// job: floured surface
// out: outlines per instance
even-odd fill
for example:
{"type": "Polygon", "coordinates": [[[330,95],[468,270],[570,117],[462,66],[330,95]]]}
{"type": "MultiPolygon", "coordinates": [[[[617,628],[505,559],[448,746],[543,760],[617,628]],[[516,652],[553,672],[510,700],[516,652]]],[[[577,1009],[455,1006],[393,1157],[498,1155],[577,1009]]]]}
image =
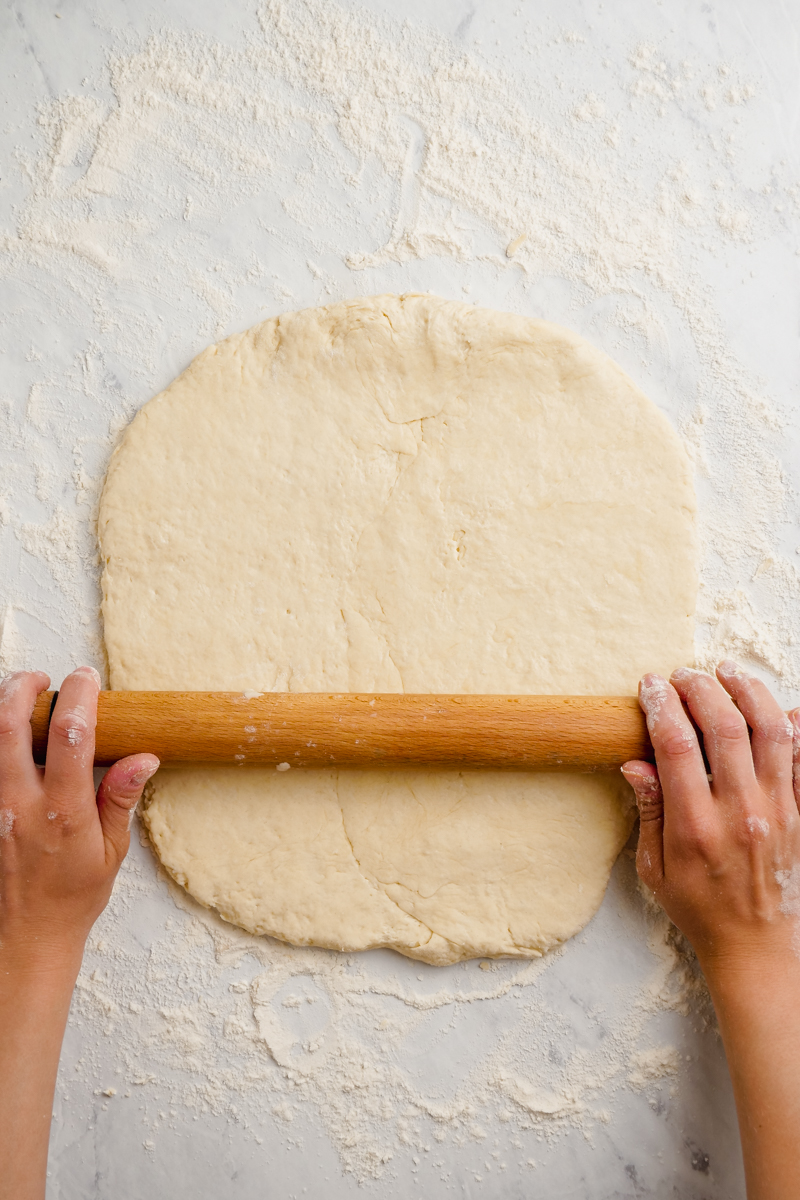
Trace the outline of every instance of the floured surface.
{"type": "MultiPolygon", "coordinates": [[[[398,8],[384,0],[281,0],[281,24],[257,21],[257,2],[137,5],[101,0],[90,6],[17,6],[0,39],[7,114],[0,135],[9,164],[0,189],[3,361],[0,514],[0,670],[40,666],[57,682],[82,661],[104,670],[94,511],[113,447],[139,407],[168,384],[205,345],[281,312],[355,295],[419,290],[561,322],[612,354],[689,441],[697,462],[702,542],[697,664],[734,656],[758,673],[790,708],[800,685],[797,365],[799,164],[789,122],[800,94],[795,13],[748,0],[676,22],[669,7],[618,0],[593,9],[573,0],[517,6],[468,1],[398,8]],[[511,259],[505,249],[524,232],[529,236],[511,259]]],[[[127,1194],[254,1200],[265,1192],[345,1200],[527,1195],[618,1194],[680,1195],[683,1200],[744,1200],[735,1112],[719,1035],[700,1026],[691,997],[683,1016],[641,996],[655,962],[625,851],[591,927],[544,959],[430,967],[383,950],[352,956],[251,937],[204,910],[197,917],[238,948],[218,955],[160,878],[153,854],[136,841],[91,941],[68,1027],[55,1101],[49,1183],[54,1196],[104,1199],[114,1179],[127,1194]],[[625,1086],[628,1057],[665,1044],[680,1051],[678,1075],[642,1092],[625,1086]],[[294,1061],[315,1066],[300,1095],[282,1048],[295,1037],[294,1061]],[[330,1028],[322,1049],[313,1016],[329,1003],[330,1028]],[[304,981],[324,970],[330,1002],[304,981]],[[561,1097],[558,1106],[530,1103],[537,1090],[561,1097]],[[558,1118],[583,1100],[574,1128],[558,1118]],[[494,1058],[498,1031],[506,1040],[503,1060],[494,1058]],[[356,972],[366,995],[347,991],[356,972]],[[598,1086],[576,1089],[575,1072],[598,1086]],[[347,1056],[325,1054],[333,1038],[347,1056]]]]}
{"type": "MultiPolygon", "coordinates": [[[[385,296],[284,316],[211,348],[134,420],[111,464],[100,512],[105,626],[112,686],[125,688],[596,693],[631,693],[644,669],[668,669],[691,659],[695,584],[694,500],[687,460],[667,421],[608,357],[561,327],[423,296],[385,296]]],[[[578,931],[594,913],[632,817],[619,779],[457,773],[297,772],[232,768],[227,773],[168,772],[154,782],[145,818],[164,865],[198,898],[248,930],[343,950],[387,946],[436,964],[479,955],[538,955],[578,931]]]]}

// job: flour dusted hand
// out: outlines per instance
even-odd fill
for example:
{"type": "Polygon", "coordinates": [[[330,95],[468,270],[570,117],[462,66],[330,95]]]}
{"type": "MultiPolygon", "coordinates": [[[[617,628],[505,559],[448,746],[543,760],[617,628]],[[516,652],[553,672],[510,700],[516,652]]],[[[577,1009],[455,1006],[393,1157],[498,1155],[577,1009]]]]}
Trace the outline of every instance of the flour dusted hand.
{"type": "Polygon", "coordinates": [[[130,816],[146,782],[160,765],[154,756],[142,753],[119,761],[107,772],[95,797],[92,775],[99,675],[88,666],[74,671],[63,683],[51,721],[45,770],[33,765],[30,720],[36,696],[50,683],[42,672],[14,674],[0,684],[0,937],[7,952],[19,939],[51,956],[82,946],[90,928],[107,902],[116,873],[128,849],[130,816]]]}
{"type": "Polygon", "coordinates": [[[643,676],[639,693],[658,764],[627,762],[622,771],[634,789],[641,815],[637,864],[640,876],[692,944],[705,973],[720,1024],[736,1098],[745,1164],[748,1200],[789,1200],[800,1193],[800,992],[800,816],[797,809],[800,778],[800,709],[786,716],[763,683],[728,660],[712,675],[686,668],[673,672],[670,682],[655,673],[643,676]],[[700,730],[710,772],[708,776],[695,727],[700,730]]]}
{"type": "Polygon", "coordinates": [[[70,1002],[88,932],[108,901],[116,874],[128,848],[130,817],[145,784],[160,765],[153,755],[139,754],[117,762],[106,774],[95,797],[93,782],[94,736],[100,678],[91,667],[75,670],[63,683],[51,721],[45,769],[34,765],[30,719],[37,695],[50,684],[44,672],[13,674],[0,683],[0,1132],[0,1200],[43,1200],[48,1140],[58,1059],[70,1002]]]}
{"type": "Polygon", "coordinates": [[[641,877],[692,944],[707,974],[719,963],[775,953],[800,953],[800,818],[793,778],[793,761],[800,759],[800,709],[789,720],[763,683],[728,660],[717,668],[717,678],[685,667],[673,673],[670,682],[657,675],[645,675],[640,687],[640,700],[657,757],[658,770],[646,763],[627,763],[622,770],[636,792],[641,820],[637,866],[641,877]],[[711,774],[710,780],[690,715],[701,731],[711,774]]]}

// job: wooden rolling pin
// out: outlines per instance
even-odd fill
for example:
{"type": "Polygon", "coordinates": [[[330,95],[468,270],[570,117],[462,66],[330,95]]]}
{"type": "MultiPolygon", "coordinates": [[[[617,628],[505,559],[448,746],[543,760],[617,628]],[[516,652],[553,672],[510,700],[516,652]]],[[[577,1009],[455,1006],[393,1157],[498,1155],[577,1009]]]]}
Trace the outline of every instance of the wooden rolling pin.
{"type": "MultiPolygon", "coordinates": [[[[99,696],[95,764],[107,765],[121,757],[144,750],[156,754],[164,764],[273,764],[276,768],[333,766],[384,767],[437,766],[441,767],[587,771],[611,769],[632,758],[654,759],[643,716],[635,698],[575,696],[188,692],[103,692],[99,696]]],[[[46,691],[39,696],[32,718],[35,760],[43,763],[54,693],[46,691]]]]}

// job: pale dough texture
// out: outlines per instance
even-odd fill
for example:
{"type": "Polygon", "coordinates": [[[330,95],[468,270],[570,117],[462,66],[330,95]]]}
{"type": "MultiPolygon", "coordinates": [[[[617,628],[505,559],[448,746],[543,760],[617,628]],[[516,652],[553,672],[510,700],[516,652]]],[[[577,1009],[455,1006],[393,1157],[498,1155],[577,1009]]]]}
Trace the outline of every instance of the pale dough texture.
{"type": "MultiPolygon", "coordinates": [[[[112,459],[100,511],[105,633],[113,688],[631,694],[642,672],[692,661],[696,581],[695,504],[689,462],[667,420],[611,359],[574,334],[553,324],[419,295],[368,298],[282,316],[206,350],[134,419],[112,459]]],[[[633,817],[618,777],[419,771],[277,771],[245,768],[159,772],[144,817],[163,865],[197,899],[246,929],[299,943],[354,950],[383,945],[434,964],[485,955],[536,956],[576,933],[594,914],[633,817]]]]}

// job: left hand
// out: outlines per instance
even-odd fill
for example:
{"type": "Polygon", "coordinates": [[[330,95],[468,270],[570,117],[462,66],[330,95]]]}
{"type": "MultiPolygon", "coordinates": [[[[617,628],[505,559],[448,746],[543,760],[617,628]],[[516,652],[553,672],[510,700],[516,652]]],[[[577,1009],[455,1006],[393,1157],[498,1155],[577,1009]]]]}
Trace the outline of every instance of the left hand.
{"type": "Polygon", "coordinates": [[[153,754],[137,754],[116,762],[106,773],[95,796],[93,781],[94,738],[100,677],[92,667],[81,667],[64,679],[50,725],[45,769],[34,766],[30,720],[37,695],[50,684],[44,672],[18,672],[0,682],[0,939],[6,964],[12,959],[57,966],[62,959],[79,959],[89,930],[107,903],[118,869],[128,849],[130,819],[147,780],[157,771],[160,762],[153,754]]]}

